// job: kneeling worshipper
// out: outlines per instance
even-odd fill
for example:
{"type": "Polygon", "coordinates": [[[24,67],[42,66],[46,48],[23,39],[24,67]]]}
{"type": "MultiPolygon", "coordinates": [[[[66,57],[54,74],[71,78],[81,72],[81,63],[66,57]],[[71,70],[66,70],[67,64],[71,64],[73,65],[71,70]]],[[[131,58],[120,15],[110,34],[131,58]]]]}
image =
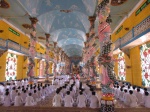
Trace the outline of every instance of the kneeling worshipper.
{"type": "Polygon", "coordinates": [[[125,105],[129,106],[129,97],[128,96],[129,94],[125,88],[123,96],[123,101],[125,105]]]}
{"type": "Polygon", "coordinates": [[[77,102],[77,107],[81,107],[80,108],[86,107],[86,105],[87,101],[85,96],[84,96],[82,92],[81,91],[79,96],[78,94],[77,100],[76,104],[77,102]]]}
{"type": "Polygon", "coordinates": [[[137,107],[138,105],[137,104],[138,100],[136,96],[134,95],[132,90],[130,90],[129,92],[130,104],[129,102],[130,105],[128,106],[133,107],[137,107]]]}
{"type": "Polygon", "coordinates": [[[35,104],[38,102],[38,96],[36,90],[34,90],[33,96],[32,94],[35,104]]]}
{"type": "Polygon", "coordinates": [[[70,96],[70,91],[67,91],[67,94],[64,99],[64,104],[65,102],[64,106],[67,107],[72,107],[74,102],[74,101],[71,95],[70,96]]]}
{"type": "Polygon", "coordinates": [[[148,92],[146,90],[145,95],[143,98],[143,105],[148,108],[150,108],[150,96],[148,92]]]}
{"type": "Polygon", "coordinates": [[[118,98],[122,101],[123,101],[123,97],[124,91],[123,93],[123,88],[120,88],[119,97],[118,98]]]}
{"type": "Polygon", "coordinates": [[[14,86],[10,93],[10,97],[13,103],[15,99],[15,96],[17,96],[18,89],[17,91],[15,87],[14,86]]]}
{"type": "Polygon", "coordinates": [[[25,104],[25,100],[27,96],[27,94],[26,90],[25,90],[21,92],[21,96],[23,101],[23,104],[25,104]]]}
{"type": "Polygon", "coordinates": [[[99,102],[95,92],[93,91],[91,96],[89,100],[90,102],[90,107],[93,108],[98,108],[99,104],[99,102]]]}
{"type": "Polygon", "coordinates": [[[11,106],[11,99],[9,93],[10,92],[6,92],[4,97],[3,106],[11,106]]]}
{"type": "Polygon", "coordinates": [[[14,106],[21,106],[23,104],[23,100],[19,92],[18,94],[15,98],[14,102],[14,106]]]}
{"type": "Polygon", "coordinates": [[[61,105],[62,99],[60,93],[59,95],[60,90],[58,89],[57,88],[55,96],[53,98],[53,106],[56,107],[61,107],[61,105]]]}
{"type": "Polygon", "coordinates": [[[39,87],[37,93],[38,97],[38,101],[40,101],[42,96],[41,89],[39,87]]]}
{"type": "Polygon", "coordinates": [[[35,105],[34,100],[32,96],[32,93],[28,93],[30,94],[26,97],[25,102],[25,106],[34,106],[35,105]]]}
{"type": "Polygon", "coordinates": [[[136,96],[138,100],[138,105],[141,105],[142,101],[142,96],[143,96],[141,92],[140,94],[140,88],[137,88],[137,91],[136,96]]]}

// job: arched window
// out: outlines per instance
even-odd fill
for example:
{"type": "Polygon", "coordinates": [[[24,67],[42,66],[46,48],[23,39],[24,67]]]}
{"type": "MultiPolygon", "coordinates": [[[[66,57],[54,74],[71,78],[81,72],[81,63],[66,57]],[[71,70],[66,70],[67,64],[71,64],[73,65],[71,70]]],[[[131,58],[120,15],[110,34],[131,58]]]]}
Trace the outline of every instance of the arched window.
{"type": "Polygon", "coordinates": [[[8,53],[6,59],[6,67],[5,76],[6,80],[15,80],[17,75],[17,55],[10,53],[8,53]]]}
{"type": "Polygon", "coordinates": [[[126,79],[126,75],[125,66],[125,62],[124,53],[122,51],[119,55],[118,53],[118,76],[119,80],[125,81],[126,79]]]}
{"type": "Polygon", "coordinates": [[[145,44],[140,47],[141,62],[142,74],[142,85],[146,87],[149,87],[150,85],[150,43],[146,44],[145,44]]]}

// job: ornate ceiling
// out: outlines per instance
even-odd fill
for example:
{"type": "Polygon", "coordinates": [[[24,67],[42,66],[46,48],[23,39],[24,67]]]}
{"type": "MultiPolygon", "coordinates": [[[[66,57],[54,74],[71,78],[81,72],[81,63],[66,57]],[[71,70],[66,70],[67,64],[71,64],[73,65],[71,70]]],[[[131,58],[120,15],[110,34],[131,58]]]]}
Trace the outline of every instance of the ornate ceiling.
{"type": "MultiPolygon", "coordinates": [[[[28,33],[29,35],[29,30],[24,28],[22,25],[25,24],[31,24],[29,17],[37,17],[38,21],[37,28],[37,37],[45,37],[45,33],[49,33],[51,36],[50,41],[53,42],[51,41],[57,42],[59,47],[63,47],[62,48],[66,54],[70,57],[77,56],[82,56],[83,51],[84,43],[86,40],[85,34],[89,32],[90,24],[89,19],[88,21],[89,16],[93,16],[96,10],[97,2],[97,0],[8,0],[6,1],[10,4],[10,8],[6,9],[0,9],[0,16],[6,19],[17,27],[24,32],[28,33]]],[[[111,25],[112,29],[116,29],[115,28],[119,23],[126,15],[139,1],[140,0],[128,0],[124,2],[124,3],[117,6],[111,6],[111,10],[112,18],[113,23],[111,25]]],[[[98,19],[95,23],[95,30],[97,30],[98,23],[98,19]]],[[[43,39],[38,39],[41,43],[45,44],[45,40],[43,39]]]]}

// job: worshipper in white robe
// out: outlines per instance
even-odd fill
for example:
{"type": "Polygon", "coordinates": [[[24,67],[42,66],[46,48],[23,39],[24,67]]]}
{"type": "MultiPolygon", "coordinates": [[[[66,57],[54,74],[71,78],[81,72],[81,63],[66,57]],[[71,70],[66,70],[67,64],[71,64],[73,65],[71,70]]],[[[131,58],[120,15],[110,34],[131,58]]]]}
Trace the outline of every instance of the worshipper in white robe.
{"type": "Polygon", "coordinates": [[[16,96],[17,96],[18,92],[18,90],[15,90],[15,92],[11,93],[10,97],[12,102],[13,104],[16,96]]]}
{"type": "Polygon", "coordinates": [[[39,87],[37,92],[38,100],[39,101],[40,101],[42,96],[41,91],[41,89],[39,87]]]}
{"type": "Polygon", "coordinates": [[[129,106],[130,99],[129,94],[125,88],[123,96],[123,101],[125,105],[129,106]]]}
{"type": "Polygon", "coordinates": [[[118,84],[115,94],[116,99],[119,99],[120,88],[118,84]]]}
{"type": "Polygon", "coordinates": [[[10,97],[13,102],[15,97],[17,95],[16,90],[16,89],[17,88],[13,87],[10,93],[10,97]]]}
{"type": "Polygon", "coordinates": [[[79,88],[79,83],[80,85],[79,79],[76,78],[75,82],[76,88],[79,88]]]}
{"type": "Polygon", "coordinates": [[[53,106],[56,107],[61,107],[62,99],[60,93],[59,95],[60,90],[56,90],[56,93],[54,97],[53,98],[53,106]]]}
{"type": "Polygon", "coordinates": [[[16,85],[17,87],[22,86],[22,82],[21,81],[17,81],[16,85]]]}
{"type": "Polygon", "coordinates": [[[87,93],[86,96],[87,99],[89,100],[92,95],[93,90],[94,91],[92,87],[87,93]]]}
{"type": "Polygon", "coordinates": [[[64,98],[66,94],[67,88],[66,90],[66,86],[63,86],[62,91],[61,89],[61,94],[62,98],[64,98]]]}
{"type": "Polygon", "coordinates": [[[123,97],[124,91],[123,93],[123,88],[120,88],[120,91],[118,97],[121,101],[123,101],[123,97]]]}
{"type": "Polygon", "coordinates": [[[45,87],[43,86],[41,91],[42,99],[45,99],[46,95],[45,87]]]}
{"type": "Polygon", "coordinates": [[[73,87],[73,91],[76,93],[78,88],[74,85],[76,84],[73,84],[72,87],[73,87]]]}
{"type": "Polygon", "coordinates": [[[150,96],[148,92],[146,91],[144,96],[143,99],[142,103],[145,107],[150,108],[150,96]]]}
{"type": "Polygon", "coordinates": [[[46,96],[48,96],[50,94],[48,85],[45,86],[46,88],[45,92],[46,90],[46,96]]]}
{"type": "Polygon", "coordinates": [[[34,90],[34,92],[32,96],[36,105],[37,101],[38,103],[38,96],[36,90],[34,90]]]}
{"type": "Polygon", "coordinates": [[[80,95],[78,95],[76,103],[77,103],[77,107],[81,107],[80,108],[86,107],[86,105],[87,101],[85,96],[84,96],[82,92],[80,92],[80,95]]]}
{"type": "Polygon", "coordinates": [[[67,91],[67,94],[64,99],[64,104],[65,102],[64,107],[72,107],[74,102],[74,101],[71,95],[70,96],[70,91],[67,91]]]}
{"type": "Polygon", "coordinates": [[[137,104],[138,100],[136,96],[134,95],[132,90],[129,90],[129,99],[130,97],[129,106],[132,107],[137,107],[138,105],[137,104]]]}
{"type": "Polygon", "coordinates": [[[73,84],[74,82],[74,80],[72,78],[70,81],[70,84],[73,84]]]}
{"type": "Polygon", "coordinates": [[[25,101],[25,100],[27,96],[26,90],[25,90],[23,91],[22,91],[21,95],[23,102],[24,105],[25,101]]]}
{"type": "Polygon", "coordinates": [[[70,94],[74,100],[75,97],[75,93],[72,88],[71,86],[70,88],[70,94]]]}
{"type": "Polygon", "coordinates": [[[3,106],[11,106],[11,99],[8,91],[7,93],[6,91],[3,102],[3,106]]]}
{"type": "Polygon", "coordinates": [[[25,106],[34,106],[35,104],[34,100],[32,96],[32,93],[28,93],[30,94],[26,97],[25,102],[25,106]]]}
{"type": "Polygon", "coordinates": [[[137,91],[136,86],[131,87],[133,88],[133,93],[136,97],[137,91]]]}
{"type": "Polygon", "coordinates": [[[18,94],[15,98],[14,102],[14,106],[21,106],[23,104],[23,100],[19,92],[18,94]]]}
{"type": "Polygon", "coordinates": [[[95,94],[94,90],[92,93],[92,95],[89,100],[90,102],[90,107],[93,108],[98,108],[99,105],[99,101],[95,94]]]}
{"type": "Polygon", "coordinates": [[[138,105],[141,105],[142,101],[142,96],[143,96],[141,92],[140,94],[140,88],[137,88],[136,96],[138,100],[138,105]]]}

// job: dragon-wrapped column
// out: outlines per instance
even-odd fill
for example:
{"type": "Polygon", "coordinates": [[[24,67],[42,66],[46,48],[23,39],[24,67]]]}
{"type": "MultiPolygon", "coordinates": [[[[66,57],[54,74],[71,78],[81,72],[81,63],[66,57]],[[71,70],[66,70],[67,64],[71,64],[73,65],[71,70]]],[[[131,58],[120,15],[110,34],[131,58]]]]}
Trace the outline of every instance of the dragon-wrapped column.
{"type": "Polygon", "coordinates": [[[36,23],[38,22],[37,18],[32,17],[34,18],[29,18],[31,22],[31,27],[30,38],[29,49],[29,53],[28,60],[29,60],[27,73],[29,84],[32,84],[34,81],[34,68],[35,64],[34,59],[36,54],[36,50],[35,50],[37,38],[36,37],[36,23]]]}

